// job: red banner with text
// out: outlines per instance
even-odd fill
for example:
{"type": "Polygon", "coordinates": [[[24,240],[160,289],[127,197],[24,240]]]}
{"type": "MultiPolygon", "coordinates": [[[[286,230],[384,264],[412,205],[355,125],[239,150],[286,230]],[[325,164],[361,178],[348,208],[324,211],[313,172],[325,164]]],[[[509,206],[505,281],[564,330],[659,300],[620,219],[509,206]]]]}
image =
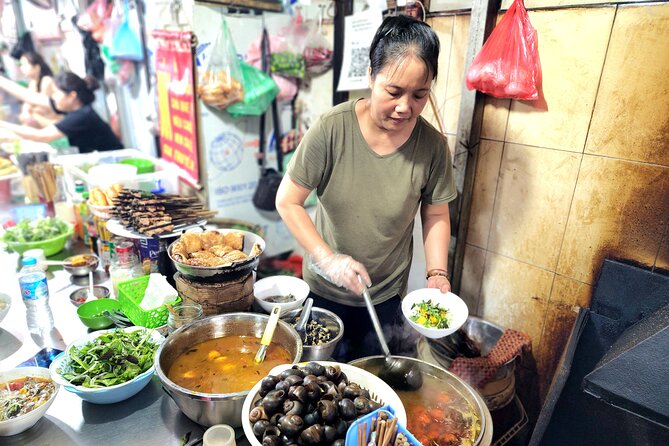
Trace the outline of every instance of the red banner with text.
{"type": "Polygon", "coordinates": [[[160,151],[162,158],[172,162],[190,175],[195,182],[199,182],[199,172],[193,77],[193,57],[191,47],[191,32],[154,30],[152,34],[157,41],[156,64],[156,79],[160,128],[160,151]]]}

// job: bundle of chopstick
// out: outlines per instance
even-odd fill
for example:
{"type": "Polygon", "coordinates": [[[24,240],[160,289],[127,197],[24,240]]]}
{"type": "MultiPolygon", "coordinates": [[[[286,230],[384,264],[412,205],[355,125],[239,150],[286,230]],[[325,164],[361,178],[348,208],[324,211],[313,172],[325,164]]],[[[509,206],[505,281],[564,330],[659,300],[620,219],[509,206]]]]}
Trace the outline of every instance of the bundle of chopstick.
{"type": "Polygon", "coordinates": [[[37,163],[31,164],[27,167],[29,175],[36,186],[40,196],[47,202],[52,202],[57,193],[57,186],[56,175],[54,167],[50,162],[39,162],[37,163]]]}
{"type": "Polygon", "coordinates": [[[404,434],[397,434],[398,429],[397,422],[397,418],[389,419],[387,412],[381,411],[378,417],[373,419],[371,423],[371,429],[368,435],[368,427],[366,422],[362,423],[358,425],[358,446],[367,446],[371,444],[378,446],[411,446],[404,434]]]}
{"type": "Polygon", "coordinates": [[[174,232],[189,225],[195,224],[203,219],[207,219],[215,216],[217,212],[205,210],[203,204],[194,197],[185,197],[169,194],[155,194],[139,190],[123,189],[113,200],[112,216],[119,220],[121,224],[146,236],[151,236],[174,232]]]}

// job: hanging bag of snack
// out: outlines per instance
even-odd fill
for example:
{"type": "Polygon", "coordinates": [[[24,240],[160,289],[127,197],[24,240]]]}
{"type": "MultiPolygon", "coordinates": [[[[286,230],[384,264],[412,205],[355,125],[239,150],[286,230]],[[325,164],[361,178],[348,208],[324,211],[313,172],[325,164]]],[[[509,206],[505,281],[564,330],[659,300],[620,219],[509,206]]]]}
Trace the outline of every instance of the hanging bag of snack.
{"type": "Polygon", "coordinates": [[[320,6],[320,11],[319,18],[317,23],[311,22],[310,31],[306,39],[306,43],[303,55],[305,60],[305,64],[307,72],[312,75],[317,75],[325,72],[331,68],[333,55],[332,44],[326,36],[322,29],[323,13],[323,8],[320,6]]]}
{"type": "Polygon", "coordinates": [[[242,77],[236,50],[228,28],[227,23],[224,19],[223,24],[213,44],[208,58],[205,62],[205,69],[199,73],[198,80],[197,93],[205,104],[222,110],[230,105],[243,100],[244,93],[241,81],[242,77]]]}
{"type": "Polygon", "coordinates": [[[230,105],[226,109],[233,117],[252,116],[259,116],[265,113],[279,92],[279,88],[273,79],[267,74],[261,70],[247,63],[240,62],[244,94],[244,99],[240,102],[230,105]]]}
{"type": "Polygon", "coordinates": [[[495,28],[474,60],[466,75],[466,85],[469,90],[475,89],[495,97],[525,100],[538,100],[541,81],[541,69],[538,50],[538,40],[537,33],[530,22],[523,0],[515,0],[495,28]]]}

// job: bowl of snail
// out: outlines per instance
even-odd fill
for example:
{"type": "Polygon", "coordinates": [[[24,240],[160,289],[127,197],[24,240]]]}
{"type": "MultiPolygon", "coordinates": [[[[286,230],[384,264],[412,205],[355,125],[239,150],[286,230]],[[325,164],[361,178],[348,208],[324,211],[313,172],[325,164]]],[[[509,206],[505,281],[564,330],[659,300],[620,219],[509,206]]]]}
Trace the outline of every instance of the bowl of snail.
{"type": "Polygon", "coordinates": [[[406,413],[402,402],[394,390],[379,378],[368,372],[352,365],[325,361],[314,361],[303,364],[278,366],[252,388],[244,402],[242,420],[244,433],[252,446],[280,446],[284,444],[297,444],[305,446],[344,446],[348,428],[357,419],[363,417],[384,405],[390,406],[401,424],[406,425],[406,413]]]}
{"type": "Polygon", "coordinates": [[[156,373],[164,389],[186,416],[196,423],[207,427],[217,424],[227,424],[238,428],[242,423],[242,405],[251,388],[276,365],[298,363],[302,355],[302,344],[299,336],[292,326],[282,321],[278,322],[264,361],[258,365],[253,361],[270,316],[253,313],[240,312],[211,316],[184,326],[173,332],[157,351],[155,362],[156,373]]]}

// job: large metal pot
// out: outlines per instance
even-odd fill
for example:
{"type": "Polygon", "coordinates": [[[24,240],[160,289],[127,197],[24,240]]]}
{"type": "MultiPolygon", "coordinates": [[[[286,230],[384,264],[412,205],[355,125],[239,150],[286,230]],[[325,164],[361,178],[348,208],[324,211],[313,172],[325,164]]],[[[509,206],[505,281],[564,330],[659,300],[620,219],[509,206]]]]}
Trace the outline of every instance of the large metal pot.
{"type": "MultiPolygon", "coordinates": [[[[178,239],[169,245],[168,250],[168,254],[176,269],[187,278],[195,281],[214,282],[221,282],[233,280],[246,276],[257,267],[260,259],[260,255],[255,256],[236,262],[229,266],[209,267],[193,266],[178,261],[172,255],[172,248],[178,239]]],[[[242,251],[248,255],[255,243],[259,243],[262,253],[265,249],[265,242],[263,238],[258,235],[248,231],[233,229],[216,229],[220,233],[235,232],[239,232],[244,234],[244,243],[242,251]]]]}
{"type": "MultiPolygon", "coordinates": [[[[226,424],[236,427],[241,426],[241,413],[243,402],[250,389],[242,392],[219,394],[196,392],[177,385],[166,376],[177,357],[195,345],[208,340],[233,335],[253,336],[260,339],[270,316],[253,313],[230,313],[209,317],[179,328],[159,347],[155,359],[155,369],[164,389],[186,416],[197,423],[206,426],[218,424],[226,424]]],[[[280,320],[273,335],[272,343],[278,343],[288,350],[293,359],[293,363],[299,362],[302,355],[302,344],[299,336],[292,326],[280,320]]]]}
{"type": "MultiPolygon", "coordinates": [[[[424,388],[413,391],[396,391],[402,401],[407,412],[407,419],[412,421],[412,416],[416,419],[416,415],[411,413],[411,404],[407,404],[409,398],[420,395],[428,389],[425,383],[432,378],[438,380],[438,387],[441,392],[448,393],[450,398],[454,397],[456,393],[466,400],[472,413],[480,420],[480,429],[475,437],[471,439],[473,446],[489,446],[492,442],[492,420],[489,412],[480,396],[466,383],[458,377],[442,368],[419,359],[397,356],[391,356],[391,358],[400,358],[413,364],[422,372],[424,380],[424,388]]],[[[351,361],[350,364],[368,371],[378,376],[386,361],[386,356],[371,356],[351,361]]],[[[432,391],[429,396],[434,396],[432,391]]]]}

